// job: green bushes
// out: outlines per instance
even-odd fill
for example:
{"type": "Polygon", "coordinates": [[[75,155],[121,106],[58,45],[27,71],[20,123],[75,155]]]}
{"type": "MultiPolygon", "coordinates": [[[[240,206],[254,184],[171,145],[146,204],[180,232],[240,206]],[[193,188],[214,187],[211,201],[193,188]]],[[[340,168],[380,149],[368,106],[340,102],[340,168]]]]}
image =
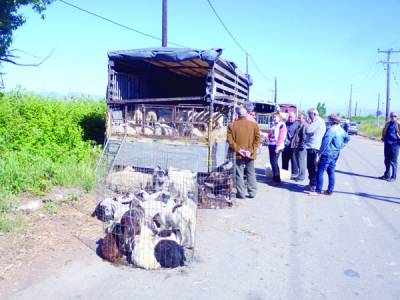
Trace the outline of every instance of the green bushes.
{"type": "Polygon", "coordinates": [[[86,99],[70,100],[56,100],[46,99],[20,92],[14,92],[0,95],[0,194],[12,195],[24,191],[36,193],[49,189],[52,185],[75,186],[80,186],[89,191],[93,185],[95,161],[99,151],[97,144],[102,144],[104,128],[105,105],[104,101],[95,101],[86,99]]]}

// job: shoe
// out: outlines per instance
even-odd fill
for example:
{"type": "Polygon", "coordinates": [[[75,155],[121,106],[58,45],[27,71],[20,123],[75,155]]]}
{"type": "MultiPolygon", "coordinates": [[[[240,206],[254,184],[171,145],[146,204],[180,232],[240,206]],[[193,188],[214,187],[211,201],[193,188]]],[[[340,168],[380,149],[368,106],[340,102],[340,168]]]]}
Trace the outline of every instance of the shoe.
{"type": "Polygon", "coordinates": [[[311,196],[320,196],[321,194],[321,193],[313,191],[311,193],[310,191],[308,195],[311,196]]]}
{"type": "Polygon", "coordinates": [[[253,195],[247,195],[246,197],[248,198],[252,198],[251,199],[256,197],[253,195]]]}
{"type": "Polygon", "coordinates": [[[323,194],[327,196],[331,196],[333,193],[334,192],[324,191],[323,194]]]}
{"type": "Polygon", "coordinates": [[[388,181],[389,179],[390,178],[385,176],[381,176],[377,178],[383,180],[384,180],[388,181]]]}
{"type": "Polygon", "coordinates": [[[245,197],[241,195],[237,194],[236,193],[236,198],[239,199],[244,199],[245,197]]]}
{"type": "Polygon", "coordinates": [[[296,180],[298,176],[299,175],[292,175],[290,179],[292,180],[296,180]]]}
{"type": "Polygon", "coordinates": [[[395,182],[396,180],[396,178],[390,178],[386,180],[389,182],[395,182]]]}

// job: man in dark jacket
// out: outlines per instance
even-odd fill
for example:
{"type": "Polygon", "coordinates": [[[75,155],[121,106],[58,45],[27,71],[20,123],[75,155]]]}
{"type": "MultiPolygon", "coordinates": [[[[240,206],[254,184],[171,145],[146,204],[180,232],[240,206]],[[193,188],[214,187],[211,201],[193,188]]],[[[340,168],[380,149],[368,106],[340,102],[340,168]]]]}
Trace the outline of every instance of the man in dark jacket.
{"type": "Polygon", "coordinates": [[[379,178],[381,179],[391,181],[395,181],[397,176],[398,157],[399,153],[400,141],[400,123],[397,118],[397,113],[391,111],[390,116],[390,121],[386,123],[382,133],[382,141],[384,141],[384,157],[385,171],[384,175],[379,178]],[[390,175],[390,170],[392,167],[392,172],[390,175]]]}
{"type": "Polygon", "coordinates": [[[306,118],[304,114],[300,114],[299,119],[300,126],[296,130],[293,137],[292,141],[291,146],[294,150],[294,160],[298,167],[298,175],[293,179],[297,182],[305,180],[306,160],[306,155],[307,153],[304,145],[306,136],[306,129],[307,125],[306,118]]]}
{"type": "Polygon", "coordinates": [[[244,173],[247,177],[247,189],[249,198],[255,198],[257,188],[254,161],[256,158],[256,152],[260,142],[260,129],[256,123],[247,119],[247,111],[242,107],[237,111],[239,118],[228,126],[227,139],[229,146],[236,154],[236,180],[237,198],[245,198],[246,194],[246,188],[244,180],[244,173]]]}
{"type": "Polygon", "coordinates": [[[288,116],[288,119],[286,123],[287,133],[284,150],[282,154],[282,169],[288,170],[289,168],[289,160],[291,163],[291,171],[292,179],[296,178],[298,175],[298,167],[297,162],[294,156],[294,149],[292,143],[296,130],[300,127],[300,123],[297,119],[296,121],[296,117],[295,113],[291,112],[290,112],[288,116]]]}

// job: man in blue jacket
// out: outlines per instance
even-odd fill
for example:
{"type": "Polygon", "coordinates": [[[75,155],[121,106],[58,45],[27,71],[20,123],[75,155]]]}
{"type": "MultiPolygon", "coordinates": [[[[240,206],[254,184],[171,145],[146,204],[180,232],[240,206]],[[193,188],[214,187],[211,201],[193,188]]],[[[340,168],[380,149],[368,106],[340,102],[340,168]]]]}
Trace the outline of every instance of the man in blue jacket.
{"type": "Polygon", "coordinates": [[[397,176],[397,171],[398,159],[400,144],[400,123],[397,119],[397,114],[394,112],[390,112],[390,121],[386,123],[384,129],[382,133],[382,141],[384,141],[384,155],[385,171],[384,175],[379,178],[389,181],[395,181],[397,176]],[[391,168],[393,170],[390,175],[391,168]]]}
{"type": "Polygon", "coordinates": [[[340,123],[340,117],[336,114],[331,114],[328,118],[330,125],[323,138],[319,152],[320,158],[317,174],[317,184],[315,192],[311,192],[310,195],[313,196],[319,195],[322,193],[323,181],[323,176],[325,171],[327,171],[329,180],[328,189],[323,193],[326,195],[330,195],[333,193],[335,182],[335,171],[336,163],[339,157],[340,151],[349,141],[349,137],[347,133],[341,128],[340,123]]]}

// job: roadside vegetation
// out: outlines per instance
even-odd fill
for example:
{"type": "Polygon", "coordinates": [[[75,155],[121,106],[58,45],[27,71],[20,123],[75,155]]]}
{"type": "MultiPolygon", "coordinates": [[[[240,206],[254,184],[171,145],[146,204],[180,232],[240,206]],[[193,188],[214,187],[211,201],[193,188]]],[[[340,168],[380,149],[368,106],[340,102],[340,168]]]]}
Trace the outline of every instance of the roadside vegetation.
{"type": "Polygon", "coordinates": [[[0,231],[11,232],[20,222],[18,216],[12,214],[16,205],[12,200],[15,195],[22,192],[27,192],[31,194],[39,194],[47,191],[53,186],[81,187],[87,192],[91,190],[94,184],[95,176],[94,172],[96,160],[103,142],[105,107],[104,101],[96,101],[84,98],[64,100],[42,98],[25,92],[17,91],[0,95],[0,231]]]}
{"type": "Polygon", "coordinates": [[[359,128],[359,134],[380,139],[382,134],[383,127],[385,123],[385,121],[383,117],[381,117],[378,125],[378,121],[376,117],[369,116],[371,117],[353,117],[352,120],[354,122],[358,122],[360,123],[359,128]]]}

